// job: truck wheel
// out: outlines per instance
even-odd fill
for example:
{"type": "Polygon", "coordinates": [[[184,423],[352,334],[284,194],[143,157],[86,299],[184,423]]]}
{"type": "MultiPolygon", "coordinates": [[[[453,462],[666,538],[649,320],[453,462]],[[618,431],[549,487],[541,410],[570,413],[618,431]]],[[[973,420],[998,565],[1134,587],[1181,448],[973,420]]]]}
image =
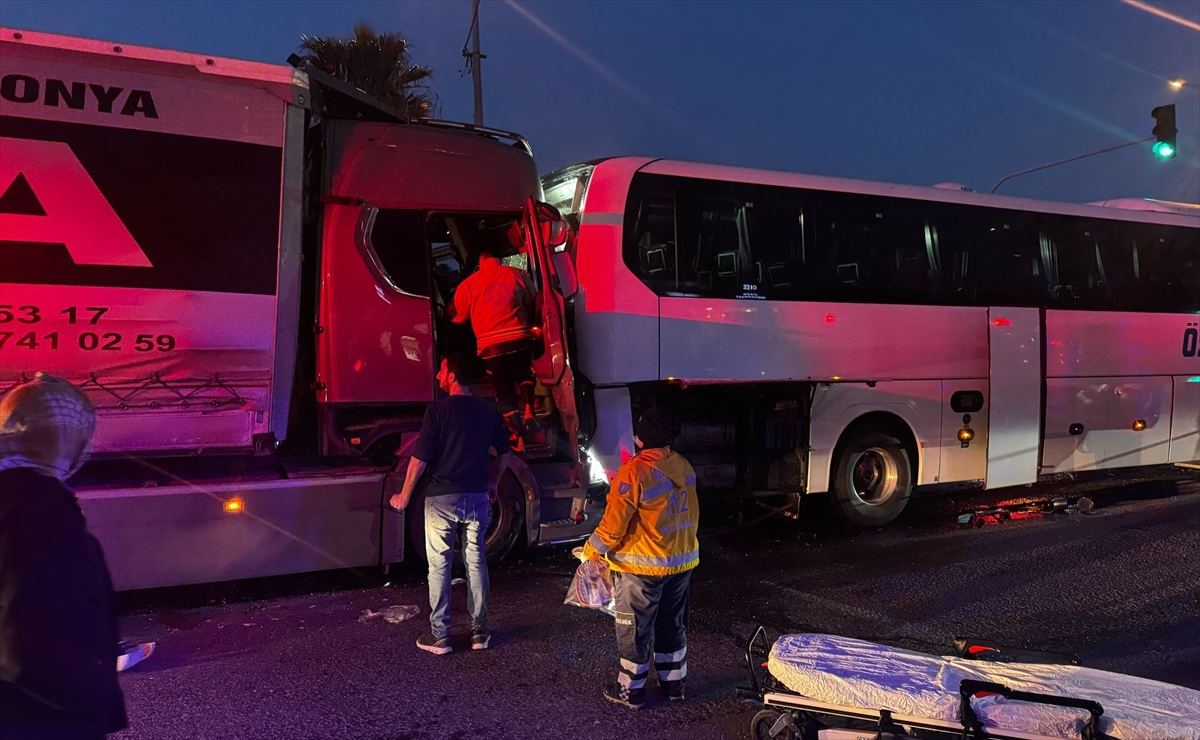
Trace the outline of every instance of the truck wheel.
{"type": "Polygon", "coordinates": [[[486,552],[489,562],[499,562],[509,554],[520,540],[524,528],[525,512],[523,489],[520,484],[511,473],[506,473],[501,479],[496,500],[490,501],[490,522],[485,537],[486,552]]]}
{"type": "Polygon", "coordinates": [[[790,729],[784,729],[779,735],[772,735],[771,730],[782,715],[779,711],[769,709],[760,710],[751,720],[751,737],[755,740],[791,740],[795,736],[790,729]]]}
{"type": "Polygon", "coordinates": [[[907,451],[901,442],[886,428],[875,426],[863,426],[851,430],[841,443],[836,457],[832,485],[835,509],[840,516],[854,525],[866,527],[886,525],[896,519],[906,506],[913,487],[912,465],[907,451]]]}
{"type": "MultiPolygon", "coordinates": [[[[485,535],[485,552],[490,563],[500,562],[511,552],[519,541],[524,527],[524,499],[521,484],[510,474],[505,474],[501,479],[497,499],[489,502],[489,525],[485,535]]],[[[406,515],[407,537],[405,545],[405,556],[426,561],[424,521],[424,499],[422,498],[408,508],[406,515]]],[[[461,560],[461,539],[455,542],[456,559],[461,560]]]]}

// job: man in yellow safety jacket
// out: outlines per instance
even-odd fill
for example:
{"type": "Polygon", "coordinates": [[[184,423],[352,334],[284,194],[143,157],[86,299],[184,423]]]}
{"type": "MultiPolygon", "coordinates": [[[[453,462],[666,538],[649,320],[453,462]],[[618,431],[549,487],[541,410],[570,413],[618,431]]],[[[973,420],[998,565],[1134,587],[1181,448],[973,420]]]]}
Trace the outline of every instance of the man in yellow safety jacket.
{"type": "Polygon", "coordinates": [[[579,555],[584,560],[606,559],[613,572],[617,642],[621,662],[617,682],[606,687],[604,698],[636,710],[645,704],[645,683],[650,670],[651,647],[660,685],[669,701],[683,700],[687,669],[686,652],[687,605],[691,573],[700,560],[697,534],[698,516],[695,473],[689,462],[671,447],[680,431],[680,421],[668,410],[656,407],[644,412],[637,425],[635,441],[642,450],[622,466],[612,481],[604,516],[579,555]]]}

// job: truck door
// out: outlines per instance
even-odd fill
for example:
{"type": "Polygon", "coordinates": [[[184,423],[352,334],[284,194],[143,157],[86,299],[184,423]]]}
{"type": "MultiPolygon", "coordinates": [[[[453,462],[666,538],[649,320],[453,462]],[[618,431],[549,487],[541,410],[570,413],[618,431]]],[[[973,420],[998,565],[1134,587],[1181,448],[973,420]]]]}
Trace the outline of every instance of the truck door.
{"type": "Polygon", "coordinates": [[[318,400],[328,403],[379,403],[424,402],[433,401],[434,377],[429,255],[424,211],[375,208],[368,204],[329,198],[325,204],[318,332],[318,400]]]}
{"type": "Polygon", "coordinates": [[[555,249],[565,246],[566,224],[554,209],[531,198],[527,201],[523,219],[528,247],[539,296],[541,338],[545,350],[534,362],[534,372],[539,382],[548,389],[561,417],[562,438],[557,449],[577,458],[576,437],[578,429],[573,380],[568,359],[564,301],[560,286],[574,283],[574,276],[558,274],[565,269],[569,269],[569,260],[560,260],[556,262],[553,258],[555,249]]]}

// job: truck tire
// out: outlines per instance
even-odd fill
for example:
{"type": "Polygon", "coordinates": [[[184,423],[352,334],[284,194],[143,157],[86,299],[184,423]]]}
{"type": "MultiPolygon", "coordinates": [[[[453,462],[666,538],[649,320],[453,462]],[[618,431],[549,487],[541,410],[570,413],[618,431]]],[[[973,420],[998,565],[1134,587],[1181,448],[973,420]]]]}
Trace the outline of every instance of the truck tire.
{"type": "Polygon", "coordinates": [[[514,475],[506,471],[499,483],[497,499],[490,502],[490,520],[485,539],[488,562],[499,562],[509,555],[520,541],[524,529],[525,511],[523,490],[521,485],[514,475]]]}
{"type": "Polygon", "coordinates": [[[832,492],[835,511],[846,521],[859,527],[873,527],[886,525],[896,519],[905,507],[913,489],[913,473],[909,455],[901,441],[885,427],[865,425],[851,429],[839,444],[832,481],[832,492]]]}
{"type": "MultiPolygon", "coordinates": [[[[489,563],[498,563],[510,554],[520,540],[524,527],[525,512],[523,491],[520,484],[510,472],[501,477],[497,499],[490,502],[489,513],[489,525],[485,535],[485,549],[489,563]]],[[[406,512],[406,537],[405,549],[406,557],[426,562],[424,520],[424,498],[409,506],[406,512]]],[[[456,559],[461,560],[461,538],[455,545],[456,559]]]]}

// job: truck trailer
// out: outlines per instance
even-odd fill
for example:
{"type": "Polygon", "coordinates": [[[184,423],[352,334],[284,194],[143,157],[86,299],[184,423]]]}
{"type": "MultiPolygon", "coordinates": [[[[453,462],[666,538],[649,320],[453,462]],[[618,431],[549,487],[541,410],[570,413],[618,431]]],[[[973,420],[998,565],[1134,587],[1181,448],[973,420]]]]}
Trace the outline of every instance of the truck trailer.
{"type": "MultiPolygon", "coordinates": [[[[449,122],[413,121],[297,58],[273,65],[4,28],[0,30],[0,394],[44,371],[69,380],[85,391],[99,411],[92,460],[71,483],[121,590],[230,580],[327,569],[388,565],[423,551],[422,516],[409,526],[385,501],[398,488],[425,409],[435,398],[437,369],[447,352],[474,350],[471,332],[446,320],[443,310],[484,247],[496,249],[516,222],[528,240],[503,260],[529,272],[540,294],[537,413],[548,440],[514,455],[494,503],[486,547],[495,559],[519,547],[580,539],[590,534],[602,503],[588,485],[576,438],[578,425],[563,313],[575,279],[563,246],[566,228],[543,198],[532,150],[519,134],[449,122]]],[[[482,371],[472,387],[489,394],[482,371]]]]}

